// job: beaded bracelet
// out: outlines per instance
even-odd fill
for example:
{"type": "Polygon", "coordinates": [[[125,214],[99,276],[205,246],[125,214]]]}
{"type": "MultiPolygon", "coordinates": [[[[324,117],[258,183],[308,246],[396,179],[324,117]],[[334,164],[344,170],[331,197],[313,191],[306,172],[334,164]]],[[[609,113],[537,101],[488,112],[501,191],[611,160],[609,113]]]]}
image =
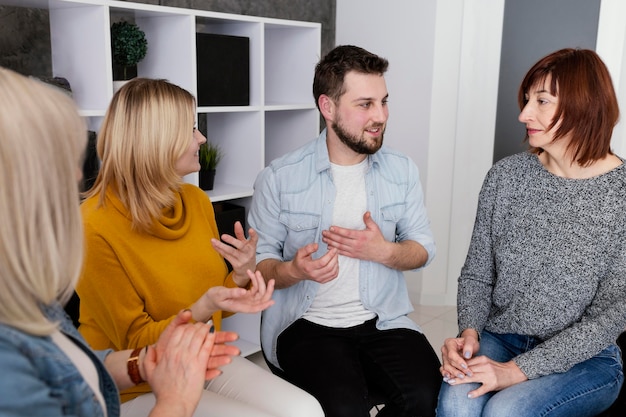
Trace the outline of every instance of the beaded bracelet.
{"type": "Polygon", "coordinates": [[[139,364],[138,364],[140,352],[141,352],[142,348],[137,348],[132,351],[128,360],[127,361],[127,371],[130,378],[132,382],[136,385],[140,384],[145,382],[141,376],[139,369],[139,364]]]}

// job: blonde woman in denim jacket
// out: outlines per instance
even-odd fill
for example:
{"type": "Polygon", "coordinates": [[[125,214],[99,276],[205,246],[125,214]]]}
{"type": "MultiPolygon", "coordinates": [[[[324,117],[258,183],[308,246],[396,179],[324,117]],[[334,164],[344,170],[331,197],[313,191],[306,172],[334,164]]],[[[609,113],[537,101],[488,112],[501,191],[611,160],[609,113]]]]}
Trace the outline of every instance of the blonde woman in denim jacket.
{"type": "Polygon", "coordinates": [[[31,80],[12,71],[0,68],[0,229],[0,393],[0,416],[55,416],[114,417],[119,415],[118,388],[130,387],[137,379],[149,380],[158,398],[149,416],[191,416],[199,400],[205,380],[219,375],[217,367],[227,364],[238,349],[222,343],[236,339],[236,334],[214,332],[212,327],[204,324],[189,324],[191,313],[183,310],[163,333],[158,342],[137,352],[108,350],[95,352],[89,348],[73,326],[61,306],[71,295],[82,266],[83,236],[78,204],[79,196],[80,164],[86,144],[86,127],[69,97],[37,81],[31,80]]]}

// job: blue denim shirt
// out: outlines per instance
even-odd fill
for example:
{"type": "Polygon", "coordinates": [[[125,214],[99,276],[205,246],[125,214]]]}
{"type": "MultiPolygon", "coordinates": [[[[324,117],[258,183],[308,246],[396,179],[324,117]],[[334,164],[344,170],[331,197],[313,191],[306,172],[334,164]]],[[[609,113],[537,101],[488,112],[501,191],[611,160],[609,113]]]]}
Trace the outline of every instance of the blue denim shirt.
{"type": "MultiPolygon", "coordinates": [[[[335,194],[324,130],[316,140],[274,161],[259,174],[255,183],[255,189],[248,218],[249,225],[258,232],[257,263],[269,258],[287,262],[294,257],[298,249],[310,243],[319,243],[319,248],[314,258],[322,256],[328,249],[320,234],[331,226],[335,194]]],[[[426,211],[417,167],[408,156],[384,147],[368,158],[368,167],[366,175],[367,209],[387,240],[396,242],[410,240],[420,243],[428,253],[427,265],[435,256],[435,245],[426,211]]],[[[377,314],[377,329],[402,328],[421,330],[407,315],[413,310],[403,273],[375,262],[361,261],[359,291],[364,307],[377,314]]],[[[306,280],[274,292],[275,305],[263,312],[261,327],[261,343],[266,357],[277,367],[276,342],[281,332],[304,314],[311,304],[320,285],[314,281],[306,280]]]]}
{"type": "MultiPolygon", "coordinates": [[[[0,415],[4,417],[71,416],[98,417],[104,415],[100,404],[93,392],[74,364],[56,344],[48,337],[34,336],[0,323],[0,415]]],[[[90,349],[75,328],[59,304],[42,309],[50,320],[60,322],[60,331],[73,340],[93,360],[100,377],[100,387],[107,405],[108,417],[118,417],[120,412],[119,395],[113,380],[104,367],[102,361],[111,350],[95,352],[90,349]]]]}

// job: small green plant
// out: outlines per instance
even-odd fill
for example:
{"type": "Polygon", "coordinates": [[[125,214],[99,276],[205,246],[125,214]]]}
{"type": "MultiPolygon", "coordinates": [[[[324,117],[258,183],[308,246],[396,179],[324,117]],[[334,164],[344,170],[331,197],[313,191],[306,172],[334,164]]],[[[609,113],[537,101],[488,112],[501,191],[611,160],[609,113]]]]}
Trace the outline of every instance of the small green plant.
{"type": "Polygon", "coordinates": [[[200,145],[199,156],[200,164],[202,170],[210,171],[215,170],[217,166],[221,160],[223,156],[223,152],[219,145],[208,142],[200,145]]]}
{"type": "Polygon", "coordinates": [[[136,65],[145,57],[148,49],[147,41],[145,37],[145,33],[135,24],[124,21],[114,23],[111,27],[111,42],[113,63],[121,68],[123,73],[120,77],[124,80],[128,79],[127,69],[136,65]]]}

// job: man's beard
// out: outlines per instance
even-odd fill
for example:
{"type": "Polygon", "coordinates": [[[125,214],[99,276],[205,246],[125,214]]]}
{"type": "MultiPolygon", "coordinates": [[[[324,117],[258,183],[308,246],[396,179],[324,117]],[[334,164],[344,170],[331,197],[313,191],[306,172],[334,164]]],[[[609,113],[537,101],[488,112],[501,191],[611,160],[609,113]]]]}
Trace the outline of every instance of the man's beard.
{"type": "MultiPolygon", "coordinates": [[[[362,135],[358,137],[349,133],[341,127],[340,121],[331,123],[331,128],[342,142],[352,150],[360,154],[370,155],[375,153],[379,150],[383,143],[384,135],[384,129],[381,133],[379,140],[368,142],[362,135]]],[[[382,129],[384,125],[380,124],[372,127],[376,128],[380,127],[382,129]]]]}

